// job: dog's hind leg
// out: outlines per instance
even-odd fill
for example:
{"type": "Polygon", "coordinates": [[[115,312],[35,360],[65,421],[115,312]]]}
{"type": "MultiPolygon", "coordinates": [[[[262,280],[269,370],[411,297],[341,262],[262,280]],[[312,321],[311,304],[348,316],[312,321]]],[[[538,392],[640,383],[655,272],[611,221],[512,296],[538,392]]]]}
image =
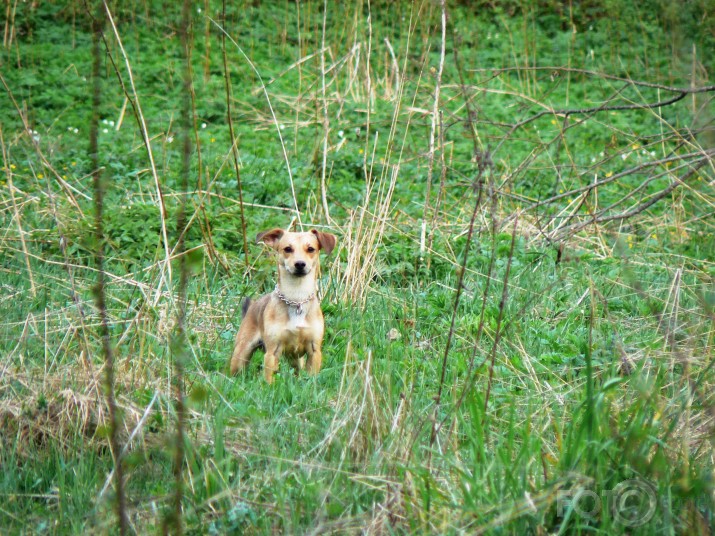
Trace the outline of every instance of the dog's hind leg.
{"type": "Polygon", "coordinates": [[[233,352],[230,363],[230,371],[233,376],[246,368],[254,352],[262,344],[260,333],[244,324],[249,324],[248,319],[244,319],[244,321],[236,336],[233,352]]]}

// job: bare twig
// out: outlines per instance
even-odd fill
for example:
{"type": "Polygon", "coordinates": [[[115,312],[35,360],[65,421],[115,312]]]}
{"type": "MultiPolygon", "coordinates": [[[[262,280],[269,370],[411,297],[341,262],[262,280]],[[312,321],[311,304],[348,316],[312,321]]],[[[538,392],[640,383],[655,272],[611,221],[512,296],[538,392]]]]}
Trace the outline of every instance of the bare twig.
{"type": "MultiPolygon", "coordinates": [[[[104,243],[105,239],[103,226],[104,186],[102,179],[102,169],[99,164],[98,144],[99,112],[101,101],[101,57],[100,46],[105,18],[100,14],[92,21],[93,39],[93,60],[92,77],[93,81],[92,114],[90,124],[89,157],[92,164],[92,170],[94,193],[95,221],[94,237],[95,241],[94,254],[98,277],[95,293],[95,299],[100,318],[99,328],[105,362],[105,377],[104,381],[109,415],[110,446],[114,460],[116,506],[120,535],[128,534],[129,522],[126,510],[126,500],[124,488],[124,477],[122,451],[119,440],[119,420],[115,397],[114,357],[110,337],[106,300],[104,262],[104,243]]],[[[88,5],[87,10],[91,13],[88,5]]]]}
{"type": "Polygon", "coordinates": [[[652,103],[621,105],[615,105],[609,106],[608,103],[612,101],[614,97],[608,100],[602,105],[595,107],[567,109],[545,109],[514,124],[495,149],[495,153],[508,138],[516,131],[520,128],[546,115],[563,116],[589,114],[600,112],[661,108],[675,103],[685,98],[689,94],[686,92],[681,92],[677,95],[669,99],[652,103]]]}
{"type": "Polygon", "coordinates": [[[646,210],[657,202],[665,197],[678,187],[682,185],[702,167],[710,162],[710,158],[704,158],[692,165],[692,168],[680,178],[676,178],[666,187],[631,209],[620,213],[608,215],[601,213],[601,215],[595,215],[586,221],[582,222],[560,229],[558,233],[559,237],[575,233],[590,225],[619,220],[626,220],[646,210]]]}
{"type": "Polygon", "coordinates": [[[183,534],[182,509],[184,490],[183,476],[185,452],[185,427],[186,417],[184,374],[184,361],[186,357],[186,336],[185,331],[186,309],[186,299],[189,271],[185,241],[185,233],[187,225],[186,202],[190,172],[192,147],[190,134],[192,129],[191,104],[192,81],[191,76],[191,52],[192,34],[190,10],[191,4],[190,0],[184,0],[180,25],[180,32],[181,53],[184,59],[183,80],[183,105],[181,111],[181,126],[183,142],[181,178],[181,195],[177,215],[177,231],[179,235],[177,242],[180,275],[178,293],[175,331],[171,343],[173,362],[173,372],[172,379],[176,411],[176,429],[174,458],[173,463],[174,487],[173,511],[169,519],[165,520],[164,529],[166,533],[169,525],[173,526],[172,534],[183,534]]]}
{"type": "MultiPolygon", "coordinates": [[[[660,159],[644,162],[638,165],[600,180],[591,182],[590,184],[561,193],[540,201],[532,203],[524,208],[525,212],[550,204],[565,198],[569,198],[600,187],[604,185],[618,180],[624,177],[635,174],[643,170],[679,161],[683,161],[696,158],[712,158],[715,154],[715,149],[701,151],[697,151],[680,155],[675,155],[660,159]]],[[[653,177],[656,178],[663,176],[672,172],[673,170],[665,171],[653,177]]],[[[683,164],[682,166],[691,165],[689,164],[683,164]]]]}
{"type": "Polygon", "coordinates": [[[570,73],[583,74],[599,78],[610,80],[621,81],[633,85],[663,90],[678,93],[698,93],[715,91],[715,85],[686,87],[671,86],[649,82],[634,80],[630,78],[621,77],[600,72],[582,69],[559,66],[519,66],[493,69],[485,68],[481,68],[469,69],[470,72],[487,72],[495,76],[499,74],[515,71],[548,71],[555,75],[559,73],[570,73]]]}
{"type": "MultiPolygon", "coordinates": [[[[244,250],[244,257],[246,268],[250,267],[249,253],[243,198],[237,143],[235,136],[232,119],[231,98],[231,87],[226,48],[226,35],[223,31],[221,35],[222,52],[227,108],[227,116],[231,145],[231,149],[236,177],[239,200],[239,207],[244,250]]],[[[222,26],[226,24],[226,0],[222,0],[222,26]]]]}
{"type": "Polygon", "coordinates": [[[472,240],[473,233],[477,215],[480,207],[482,194],[481,193],[482,176],[487,168],[486,163],[489,159],[485,156],[484,164],[479,166],[477,179],[475,181],[475,185],[479,188],[476,196],[467,234],[464,254],[457,284],[450,327],[445,345],[442,361],[440,380],[436,397],[432,430],[430,437],[430,446],[433,445],[440,427],[438,425],[438,412],[440,407],[442,394],[446,375],[447,362],[452,340],[454,333],[459,304],[463,288],[464,276],[466,272],[466,266],[472,240]]]}

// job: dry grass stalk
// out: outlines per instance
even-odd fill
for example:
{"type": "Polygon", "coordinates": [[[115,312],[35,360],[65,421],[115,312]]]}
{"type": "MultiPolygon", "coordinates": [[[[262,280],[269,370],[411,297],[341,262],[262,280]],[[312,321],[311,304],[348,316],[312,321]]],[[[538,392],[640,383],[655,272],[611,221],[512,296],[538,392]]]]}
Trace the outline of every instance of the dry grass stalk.
{"type": "Polygon", "coordinates": [[[302,230],[303,226],[300,213],[300,209],[298,205],[293,176],[286,148],[281,132],[280,124],[275,114],[267,88],[260,73],[254,64],[238,44],[226,31],[222,26],[212,19],[210,19],[213,23],[231,42],[238,50],[257,77],[261,85],[261,89],[265,96],[268,105],[282,150],[288,176],[296,216],[300,230],[302,230]]]}
{"type": "Polygon", "coordinates": [[[29,254],[25,238],[25,232],[22,227],[20,214],[15,196],[15,189],[12,178],[13,173],[9,161],[1,125],[0,127],[0,146],[2,150],[3,166],[7,179],[7,184],[11,199],[15,222],[18,230],[18,235],[20,239],[31,291],[33,297],[37,296],[37,291],[31,266],[29,254]]]}
{"type": "MultiPolygon", "coordinates": [[[[160,211],[161,232],[165,257],[164,262],[161,266],[160,279],[155,292],[153,304],[157,304],[161,298],[161,288],[169,285],[172,276],[166,218],[167,214],[161,185],[156,168],[148,131],[135,85],[130,61],[124,47],[120,36],[113,19],[112,14],[107,2],[103,0],[106,15],[125,63],[127,74],[132,92],[130,96],[117,69],[116,72],[126,97],[131,103],[135,113],[149,161],[150,167],[156,190],[157,200],[160,211]]],[[[107,45],[107,54],[112,58],[107,45]]]]}
{"type": "MultiPolygon", "coordinates": [[[[375,181],[372,174],[372,164],[375,160],[378,133],[376,133],[373,147],[370,152],[369,140],[366,135],[366,149],[364,155],[364,170],[366,178],[365,191],[362,205],[355,211],[351,211],[344,235],[344,241],[348,254],[347,264],[342,275],[342,285],[349,297],[356,302],[364,304],[369,286],[377,272],[375,264],[382,237],[389,223],[392,206],[392,197],[396,186],[411,125],[412,112],[409,113],[399,151],[395,151],[395,139],[397,132],[397,123],[403,108],[403,92],[405,86],[402,82],[399,86],[400,91],[396,97],[385,153],[383,158],[384,164],[379,179],[375,181]],[[368,167],[367,155],[369,151],[372,155],[371,163],[368,167]],[[396,162],[392,163],[394,157],[396,162]]],[[[412,34],[411,30],[406,43],[404,73],[406,72],[412,34]]],[[[414,109],[417,93],[416,89],[408,109],[414,109]]],[[[370,105],[368,101],[367,112],[367,132],[369,132],[370,105]]],[[[368,75],[368,88],[372,84],[368,75]]],[[[410,19],[410,29],[414,22],[410,19]]]]}
{"type": "MultiPolygon", "coordinates": [[[[429,139],[428,156],[427,179],[425,189],[425,200],[423,212],[423,221],[426,222],[429,218],[429,210],[431,199],[431,190],[434,170],[435,144],[440,115],[440,97],[446,50],[446,11],[445,0],[440,0],[441,20],[441,28],[440,57],[435,77],[435,86],[433,96],[433,105],[431,115],[431,125],[429,139]]],[[[430,228],[428,231],[431,236],[432,232],[430,228]]],[[[444,151],[443,146],[439,150],[444,151]]]]}
{"type": "Polygon", "coordinates": [[[327,166],[328,140],[330,128],[328,105],[326,93],[325,47],[325,35],[327,20],[328,2],[324,0],[323,11],[323,20],[321,38],[321,51],[320,55],[321,67],[321,83],[322,95],[323,121],[322,161],[320,183],[320,190],[322,209],[326,220],[330,225],[331,221],[327,197],[327,186],[326,182],[327,166]]]}

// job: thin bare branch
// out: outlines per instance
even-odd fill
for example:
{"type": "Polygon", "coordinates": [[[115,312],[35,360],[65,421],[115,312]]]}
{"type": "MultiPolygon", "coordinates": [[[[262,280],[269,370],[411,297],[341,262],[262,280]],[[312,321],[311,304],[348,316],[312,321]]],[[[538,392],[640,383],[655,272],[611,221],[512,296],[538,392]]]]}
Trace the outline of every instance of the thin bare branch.
{"type": "MultiPolygon", "coordinates": [[[[234,131],[233,124],[231,102],[231,87],[226,48],[226,33],[222,32],[221,37],[222,53],[224,72],[224,77],[227,107],[227,118],[231,143],[231,149],[236,177],[239,200],[239,210],[240,214],[243,239],[245,265],[247,269],[250,265],[246,225],[240,169],[239,162],[237,142],[234,131]]],[[[222,26],[226,24],[226,0],[222,0],[222,26]]]]}
{"type": "MultiPolygon", "coordinates": [[[[102,179],[102,169],[99,164],[98,132],[99,128],[99,111],[101,104],[101,54],[100,47],[105,20],[100,9],[98,16],[92,18],[93,57],[92,78],[93,83],[92,106],[92,114],[90,122],[89,158],[92,163],[95,214],[94,229],[94,254],[98,277],[95,289],[95,300],[100,319],[99,327],[105,363],[104,372],[104,385],[109,413],[109,435],[111,451],[114,459],[115,488],[116,494],[115,505],[121,535],[127,534],[129,527],[125,492],[122,450],[119,439],[119,418],[115,396],[115,378],[114,355],[111,343],[106,298],[104,260],[104,246],[105,240],[103,222],[104,198],[104,183],[102,179]]],[[[87,10],[91,15],[91,8],[87,5],[87,10]]]]}

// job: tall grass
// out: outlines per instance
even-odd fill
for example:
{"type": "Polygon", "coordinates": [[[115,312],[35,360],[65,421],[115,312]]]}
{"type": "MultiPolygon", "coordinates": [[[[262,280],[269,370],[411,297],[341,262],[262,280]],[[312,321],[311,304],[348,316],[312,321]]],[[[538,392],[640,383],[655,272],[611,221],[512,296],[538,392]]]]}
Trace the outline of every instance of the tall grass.
{"type": "Polygon", "coordinates": [[[400,533],[709,534],[713,527],[714,173],[711,35],[706,6],[691,2],[678,13],[653,0],[650,11],[618,2],[528,5],[517,2],[308,2],[234,5],[213,0],[176,6],[147,1],[128,3],[5,3],[0,144],[2,150],[0,348],[0,491],[0,525],[10,533],[164,532],[211,533],[400,533]],[[258,359],[242,377],[228,377],[227,364],[242,297],[273,289],[274,265],[250,240],[260,229],[324,227],[340,235],[338,251],[322,261],[321,292],[327,327],[324,368],[315,379],[281,371],[271,387],[260,380],[258,359]]]}

